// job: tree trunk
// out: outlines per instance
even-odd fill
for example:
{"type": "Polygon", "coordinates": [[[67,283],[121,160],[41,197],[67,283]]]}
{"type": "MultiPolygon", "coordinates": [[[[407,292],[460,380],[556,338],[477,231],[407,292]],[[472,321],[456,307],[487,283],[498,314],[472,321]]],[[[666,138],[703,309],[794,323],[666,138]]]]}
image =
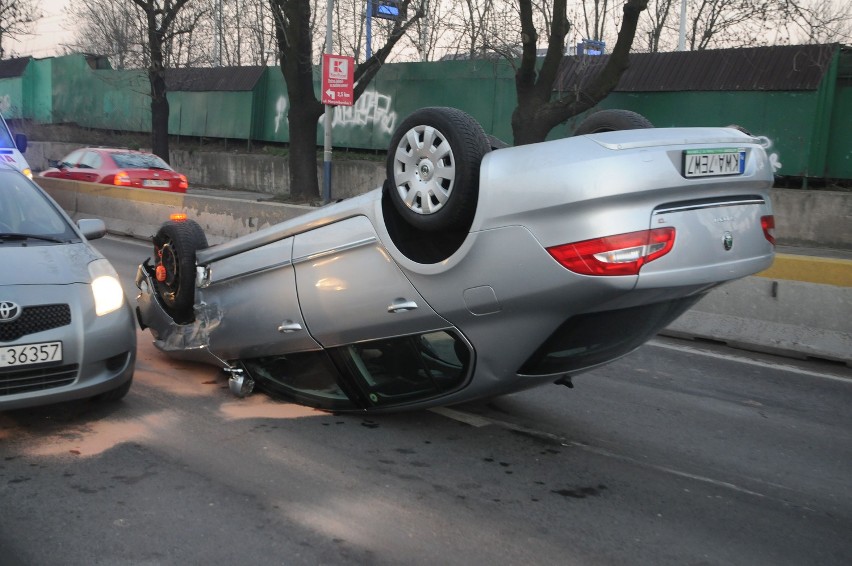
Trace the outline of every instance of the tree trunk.
{"type": "MultiPolygon", "coordinates": [[[[537,73],[538,60],[536,56],[536,34],[532,19],[531,0],[520,0],[524,43],[523,59],[515,78],[518,103],[512,115],[514,145],[521,145],[544,141],[550,130],[567,119],[591,108],[601,101],[616,87],[621,76],[628,66],[628,56],[635,36],[639,15],[647,8],[648,0],[627,0],[623,8],[624,16],[616,43],[603,68],[588,84],[583,90],[557,100],[552,100],[553,87],[558,76],[558,67],[568,27],[556,25],[561,22],[556,17],[556,9],[550,33],[548,52],[537,73]]],[[[561,0],[554,5],[564,8],[565,1],[561,0]]]]}
{"type": "Polygon", "coordinates": [[[319,183],[317,169],[317,124],[323,113],[323,106],[315,99],[311,92],[311,97],[299,100],[290,95],[291,106],[288,115],[290,142],[289,149],[289,176],[290,196],[292,200],[306,203],[316,199],[319,194],[319,183]]]}
{"type": "Polygon", "coordinates": [[[152,101],[151,99],[151,137],[152,153],[159,156],[169,164],[169,139],[168,134],[169,112],[170,112],[168,100],[166,94],[166,89],[164,72],[162,69],[158,72],[152,71],[150,76],[152,101]]]}

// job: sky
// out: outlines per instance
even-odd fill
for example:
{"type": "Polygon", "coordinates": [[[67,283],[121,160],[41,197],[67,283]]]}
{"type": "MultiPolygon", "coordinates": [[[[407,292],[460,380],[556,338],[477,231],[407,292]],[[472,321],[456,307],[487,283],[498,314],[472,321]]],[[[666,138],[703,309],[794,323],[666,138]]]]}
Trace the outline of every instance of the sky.
{"type": "Polygon", "coordinates": [[[62,53],[62,44],[71,41],[73,37],[73,32],[66,30],[66,17],[64,10],[71,0],[35,0],[33,3],[42,16],[36,22],[33,35],[20,36],[17,41],[13,40],[7,45],[4,39],[4,46],[8,52],[14,51],[15,54],[23,56],[30,55],[36,58],[55,56],[62,53]]]}

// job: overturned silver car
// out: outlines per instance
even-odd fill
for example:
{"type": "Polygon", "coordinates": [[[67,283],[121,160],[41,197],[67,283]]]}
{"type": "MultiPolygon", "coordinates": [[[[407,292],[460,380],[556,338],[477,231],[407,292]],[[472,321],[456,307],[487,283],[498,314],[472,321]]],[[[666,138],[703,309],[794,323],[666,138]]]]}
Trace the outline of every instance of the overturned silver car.
{"type": "Polygon", "coordinates": [[[142,328],[150,328],[157,347],[170,356],[214,363],[230,373],[233,390],[244,393],[253,384],[303,404],[334,410],[399,410],[444,405],[507,393],[547,383],[570,383],[571,376],[617,359],[643,344],[717,285],[767,269],[774,257],[774,220],[769,195],[774,173],[759,140],[735,128],[651,128],[642,120],[613,110],[593,116],[578,136],[544,143],[496,149],[477,122],[457,109],[425,108],[407,117],[393,136],[387,161],[387,178],[384,187],[210,248],[199,224],[169,220],[154,237],[154,256],[138,267],[138,317],[142,328]]]}

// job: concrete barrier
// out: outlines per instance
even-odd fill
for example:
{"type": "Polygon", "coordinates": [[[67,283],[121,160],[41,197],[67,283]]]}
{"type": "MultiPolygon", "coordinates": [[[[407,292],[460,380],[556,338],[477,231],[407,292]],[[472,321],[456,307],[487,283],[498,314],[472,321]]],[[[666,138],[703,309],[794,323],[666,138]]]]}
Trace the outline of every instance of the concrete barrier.
{"type": "MultiPolygon", "coordinates": [[[[674,336],[712,340],[751,350],[802,357],[813,357],[852,365],[852,248],[849,231],[852,194],[815,191],[776,191],[779,196],[776,221],[779,243],[809,244],[816,239],[827,239],[841,249],[814,248],[798,250],[803,253],[779,253],[772,268],[758,275],[729,283],[714,290],[663,333],[674,336]],[[812,228],[817,221],[834,226],[834,231],[812,228]]],[[[303,214],[312,207],[226,197],[227,191],[217,192],[221,196],[185,195],[42,178],[38,182],[75,218],[97,217],[104,219],[109,232],[148,239],[172,212],[183,212],[202,225],[212,245],[303,214]]]]}

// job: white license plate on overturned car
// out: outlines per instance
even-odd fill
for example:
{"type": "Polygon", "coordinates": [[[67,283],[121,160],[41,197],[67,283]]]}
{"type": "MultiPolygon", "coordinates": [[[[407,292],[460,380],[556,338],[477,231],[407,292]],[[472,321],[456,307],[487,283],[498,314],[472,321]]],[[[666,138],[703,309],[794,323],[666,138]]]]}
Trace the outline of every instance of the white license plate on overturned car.
{"type": "Polygon", "coordinates": [[[15,346],[0,347],[0,367],[12,367],[51,362],[62,361],[62,342],[46,342],[44,343],[39,343],[15,346]]]}
{"type": "Polygon", "coordinates": [[[170,186],[170,182],[167,180],[153,180],[147,179],[143,181],[143,186],[148,187],[161,188],[170,186]]]}
{"type": "Polygon", "coordinates": [[[697,177],[731,175],[739,175],[744,172],[746,151],[742,148],[721,148],[717,149],[707,149],[685,150],[683,154],[683,175],[688,178],[697,177]]]}

